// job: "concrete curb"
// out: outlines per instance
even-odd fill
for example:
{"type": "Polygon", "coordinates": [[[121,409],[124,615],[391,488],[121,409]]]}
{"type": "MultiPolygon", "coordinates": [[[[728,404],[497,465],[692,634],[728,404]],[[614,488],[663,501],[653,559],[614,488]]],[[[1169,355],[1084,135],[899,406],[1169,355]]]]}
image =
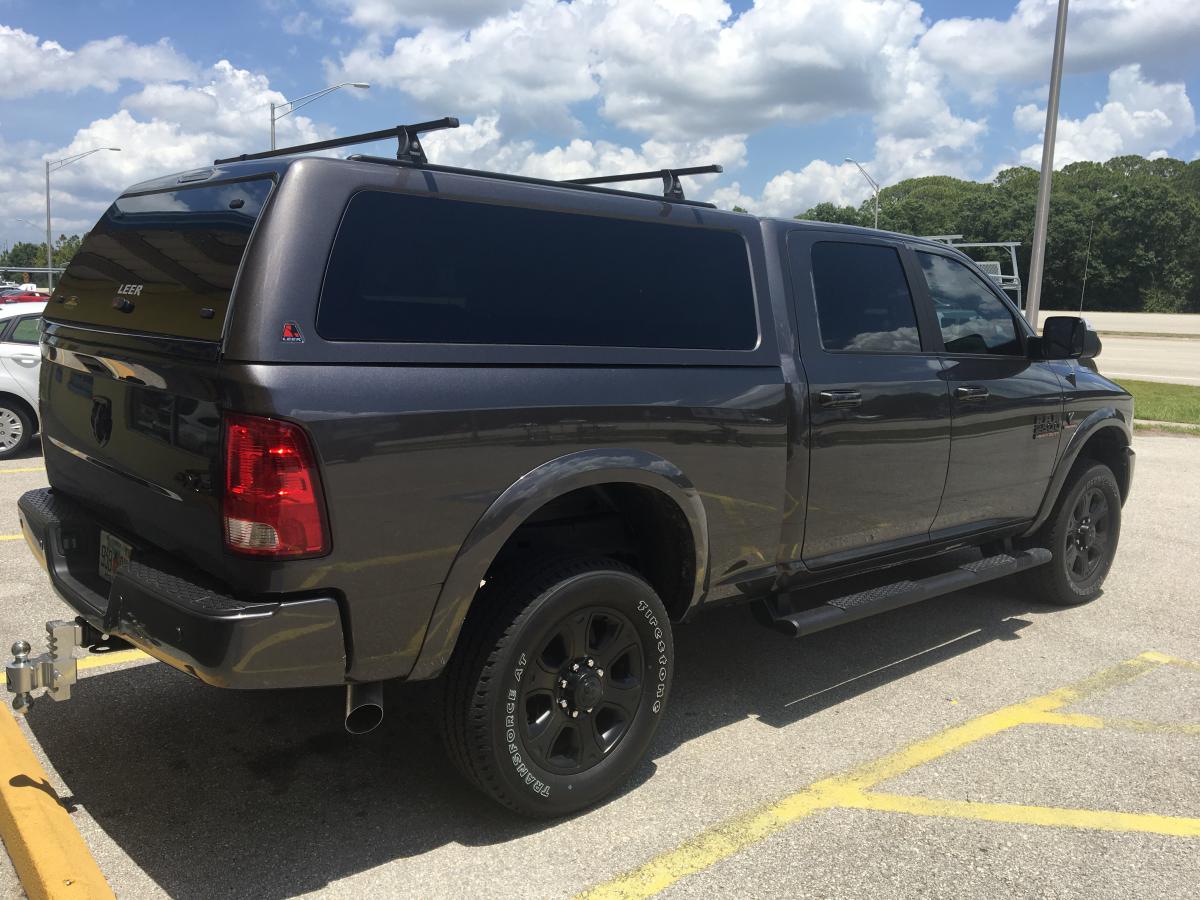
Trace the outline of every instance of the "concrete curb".
{"type": "Polygon", "coordinates": [[[1200,425],[1188,423],[1180,423],[1139,419],[1135,418],[1134,423],[1135,427],[1151,429],[1160,429],[1179,432],[1179,431],[1194,432],[1200,435],[1200,425]]]}
{"type": "Polygon", "coordinates": [[[0,833],[23,889],[30,900],[49,898],[73,898],[93,900],[112,900],[114,895],[14,718],[6,707],[0,710],[0,833]]]}

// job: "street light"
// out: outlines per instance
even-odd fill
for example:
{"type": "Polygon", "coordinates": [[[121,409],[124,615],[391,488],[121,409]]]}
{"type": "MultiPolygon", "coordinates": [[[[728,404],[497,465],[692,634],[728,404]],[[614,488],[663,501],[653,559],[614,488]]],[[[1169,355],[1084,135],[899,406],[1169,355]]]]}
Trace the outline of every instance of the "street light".
{"type": "Polygon", "coordinates": [[[878,184],[855,159],[846,156],[843,161],[853,163],[872,187],[874,194],[874,228],[878,230],[879,220],[879,199],[880,187],[878,184]]]}
{"type": "Polygon", "coordinates": [[[45,160],[46,236],[46,253],[48,288],[53,292],[53,272],[50,191],[50,175],[52,171],[57,171],[94,153],[104,151],[112,151],[119,152],[121,148],[113,147],[100,147],[58,160],[45,160]]]}
{"type": "Polygon", "coordinates": [[[270,103],[271,124],[270,131],[272,150],[276,149],[275,124],[277,120],[318,99],[343,87],[352,87],[362,89],[368,89],[371,85],[361,82],[343,82],[280,104],[270,103]],[[277,114],[277,110],[286,108],[286,111],[277,114]]]}

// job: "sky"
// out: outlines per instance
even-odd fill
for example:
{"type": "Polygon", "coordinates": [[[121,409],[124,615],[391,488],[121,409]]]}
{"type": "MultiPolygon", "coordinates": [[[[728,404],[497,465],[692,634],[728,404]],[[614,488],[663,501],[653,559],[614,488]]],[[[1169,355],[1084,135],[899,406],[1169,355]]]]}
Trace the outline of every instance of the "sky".
{"type": "MultiPolygon", "coordinates": [[[[766,215],[792,216],[821,201],[859,204],[872,190],[849,156],[883,185],[934,173],[986,181],[1013,164],[1039,165],[1056,0],[512,0],[208,0],[204,3],[135,0],[0,0],[0,244],[43,239],[45,211],[43,162],[110,145],[122,152],[98,152],[52,175],[53,234],[85,232],[124,186],[207,164],[215,158],[269,147],[269,106],[345,80],[369,82],[369,90],[341,89],[278,121],[280,146],[453,115],[463,126],[425,139],[432,161],[551,178],[573,178],[650,168],[720,163],[725,174],[684,180],[689,196],[766,215]]],[[[1200,88],[1200,3],[1181,0],[1073,0],[1069,22],[1056,165],[1132,153],[1197,159],[1200,145],[1193,100],[1200,88]]],[[[390,154],[395,142],[346,151],[390,154]]]]}

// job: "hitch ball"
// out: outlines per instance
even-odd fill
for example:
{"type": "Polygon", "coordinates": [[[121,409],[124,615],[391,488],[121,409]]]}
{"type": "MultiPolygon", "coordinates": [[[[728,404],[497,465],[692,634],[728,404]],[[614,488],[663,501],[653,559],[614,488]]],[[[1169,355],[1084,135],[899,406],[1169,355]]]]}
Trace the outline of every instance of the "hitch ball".
{"type": "Polygon", "coordinates": [[[74,648],[81,646],[82,628],[77,622],[57,621],[46,622],[48,651],[30,659],[31,645],[21,639],[12,645],[12,659],[6,666],[6,690],[15,695],[11,706],[19,714],[26,714],[33,702],[33,692],[45,690],[51,698],[59,701],[70,699],[72,686],[77,680],[77,665],[74,655],[74,648]]]}

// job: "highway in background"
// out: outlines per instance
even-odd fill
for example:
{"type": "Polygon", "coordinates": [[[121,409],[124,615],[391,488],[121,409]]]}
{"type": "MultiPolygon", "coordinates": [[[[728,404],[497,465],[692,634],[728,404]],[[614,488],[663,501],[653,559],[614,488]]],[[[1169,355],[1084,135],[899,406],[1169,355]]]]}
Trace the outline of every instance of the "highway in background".
{"type": "MultiPolygon", "coordinates": [[[[1103,342],[1103,351],[1097,362],[1101,373],[1116,380],[1131,379],[1200,386],[1200,314],[1179,314],[1092,312],[1085,311],[1083,315],[1100,334],[1103,342]]],[[[1051,315],[1078,315],[1074,312],[1043,311],[1041,322],[1051,315]]]]}

